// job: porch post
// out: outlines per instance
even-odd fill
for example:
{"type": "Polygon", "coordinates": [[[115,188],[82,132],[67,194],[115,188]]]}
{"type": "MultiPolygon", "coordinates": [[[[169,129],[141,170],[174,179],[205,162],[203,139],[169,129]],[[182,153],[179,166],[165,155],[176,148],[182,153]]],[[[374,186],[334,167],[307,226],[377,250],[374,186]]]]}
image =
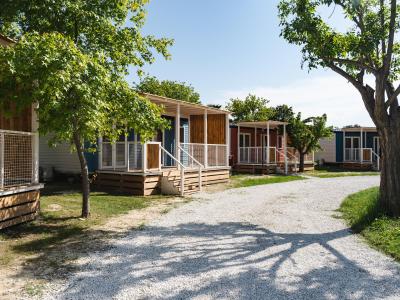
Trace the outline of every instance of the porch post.
{"type": "Polygon", "coordinates": [[[207,110],[204,110],[204,146],[204,165],[206,169],[208,166],[208,130],[208,119],[207,110]]]}
{"type": "Polygon", "coordinates": [[[346,148],[345,141],[346,143],[345,138],[346,132],[347,131],[343,130],[343,164],[346,160],[345,156],[346,154],[346,148]]]}
{"type": "MultiPolygon", "coordinates": [[[[254,158],[256,163],[258,163],[259,153],[257,146],[257,128],[255,125],[254,132],[254,152],[255,158],[254,158]]],[[[251,151],[251,148],[250,149],[251,151]]]]}
{"type": "Polygon", "coordinates": [[[270,164],[270,125],[268,121],[267,123],[267,157],[266,155],[267,159],[267,164],[270,164]]]}
{"type": "Polygon", "coordinates": [[[240,125],[238,125],[237,136],[237,162],[239,165],[240,161],[240,125]]]}
{"type": "Polygon", "coordinates": [[[363,147],[364,149],[363,144],[363,130],[361,127],[361,129],[360,136],[361,134],[360,141],[361,146],[360,151],[360,161],[362,165],[363,163],[363,147]]]}
{"type": "Polygon", "coordinates": [[[225,134],[226,152],[226,166],[229,166],[229,162],[230,148],[230,131],[229,120],[229,116],[230,115],[226,114],[226,119],[225,130],[226,130],[225,134]]]}
{"type": "MultiPolygon", "coordinates": [[[[180,143],[180,104],[178,104],[177,107],[175,119],[175,156],[179,162],[181,161],[180,158],[180,153],[179,149],[180,143]]],[[[180,166],[181,165],[177,164],[177,167],[180,168],[180,166]]]]}
{"type": "Polygon", "coordinates": [[[102,150],[103,142],[103,138],[101,135],[98,139],[98,154],[99,152],[98,159],[98,169],[100,169],[101,170],[103,166],[102,167],[102,162],[103,148],[102,150]]]}
{"type": "Polygon", "coordinates": [[[284,124],[284,133],[283,131],[284,137],[284,157],[285,171],[286,176],[288,173],[288,169],[287,152],[287,143],[286,128],[286,124],[284,124]]]}
{"type": "MultiPolygon", "coordinates": [[[[33,134],[32,139],[32,160],[33,158],[32,167],[32,183],[39,183],[39,143],[38,126],[37,113],[36,109],[38,108],[38,104],[33,104],[32,107],[32,123],[31,130],[33,134]]],[[[3,140],[3,144],[4,146],[4,142],[3,140]]]]}

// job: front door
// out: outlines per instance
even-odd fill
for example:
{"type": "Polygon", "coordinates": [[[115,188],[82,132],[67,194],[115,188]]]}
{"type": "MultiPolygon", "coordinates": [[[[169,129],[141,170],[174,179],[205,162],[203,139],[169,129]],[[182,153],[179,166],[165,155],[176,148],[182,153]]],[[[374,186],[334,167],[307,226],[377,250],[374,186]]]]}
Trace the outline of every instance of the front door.
{"type": "Polygon", "coordinates": [[[239,145],[240,151],[239,155],[240,157],[240,161],[238,162],[246,162],[248,163],[250,158],[249,156],[250,152],[249,148],[250,146],[251,135],[248,133],[241,133],[239,139],[239,145]]]}
{"type": "Polygon", "coordinates": [[[360,147],[360,137],[346,137],[345,140],[345,160],[348,161],[359,161],[360,159],[360,151],[359,153],[360,147]]]}

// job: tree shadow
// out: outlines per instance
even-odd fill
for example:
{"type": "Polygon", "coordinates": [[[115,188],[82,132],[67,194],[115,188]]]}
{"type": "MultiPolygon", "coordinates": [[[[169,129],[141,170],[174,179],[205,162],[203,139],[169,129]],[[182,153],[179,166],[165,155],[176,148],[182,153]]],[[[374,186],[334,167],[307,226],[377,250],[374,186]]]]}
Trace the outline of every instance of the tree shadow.
{"type": "Polygon", "coordinates": [[[240,222],[227,223],[209,224],[188,223],[172,227],[147,227],[144,231],[135,232],[123,239],[116,241],[111,250],[92,255],[92,262],[74,276],[65,290],[57,297],[63,299],[107,299],[120,296],[130,298],[151,299],[220,298],[251,299],[367,299],[400,296],[400,269],[398,265],[375,261],[346,254],[337,244],[351,235],[347,229],[319,234],[287,233],[276,233],[259,226],[240,222]],[[384,270],[378,275],[371,271],[375,266],[384,270]],[[367,269],[362,262],[367,263],[367,269]]]}

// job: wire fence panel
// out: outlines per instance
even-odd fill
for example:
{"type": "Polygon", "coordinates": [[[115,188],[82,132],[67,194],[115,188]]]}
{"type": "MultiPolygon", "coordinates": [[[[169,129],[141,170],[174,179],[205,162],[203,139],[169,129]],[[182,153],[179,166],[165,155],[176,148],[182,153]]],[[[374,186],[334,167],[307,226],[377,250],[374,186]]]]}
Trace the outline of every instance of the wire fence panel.
{"type": "Polygon", "coordinates": [[[128,169],[131,170],[142,170],[143,168],[143,145],[139,143],[134,142],[130,143],[128,143],[128,169]]]}
{"type": "Polygon", "coordinates": [[[30,133],[23,133],[2,131],[0,134],[0,165],[1,169],[0,180],[0,189],[8,188],[18,186],[23,186],[32,184],[35,176],[34,172],[35,172],[33,165],[34,135],[30,133]]]}

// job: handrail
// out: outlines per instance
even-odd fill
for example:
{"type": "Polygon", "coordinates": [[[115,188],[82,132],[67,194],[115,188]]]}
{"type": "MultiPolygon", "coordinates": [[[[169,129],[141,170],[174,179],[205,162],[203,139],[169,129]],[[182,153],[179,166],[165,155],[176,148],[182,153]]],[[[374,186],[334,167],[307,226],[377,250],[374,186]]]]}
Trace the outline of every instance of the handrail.
{"type": "Polygon", "coordinates": [[[285,155],[288,154],[293,156],[291,157],[294,157],[295,167],[295,173],[297,173],[297,157],[294,155],[286,151],[286,152],[286,154],[285,154],[285,152],[281,152],[278,147],[277,149],[276,147],[276,151],[281,154],[285,156],[287,160],[288,159],[289,159],[288,155],[285,155]]]}
{"type": "Polygon", "coordinates": [[[204,168],[204,166],[191,155],[179,145],[178,144],[178,148],[184,152],[184,153],[188,155],[188,157],[192,159],[198,166],[199,168],[198,173],[199,171],[198,185],[199,183],[199,191],[202,191],[202,168],[204,168]]]}
{"type": "MultiPolygon", "coordinates": [[[[179,146],[178,147],[179,149],[183,151],[183,152],[189,156],[189,158],[190,158],[198,165],[203,168],[204,168],[204,165],[203,165],[191,155],[185,150],[179,146]]],[[[183,144],[185,143],[180,143],[183,144]]]]}
{"type": "Polygon", "coordinates": [[[176,162],[183,168],[185,168],[183,164],[169,152],[162,146],[160,144],[160,149],[163,151],[171,158],[176,162]]]}
{"type": "Polygon", "coordinates": [[[375,155],[375,156],[377,159],[377,168],[379,172],[380,169],[380,156],[371,148],[370,148],[373,155],[375,155]]]}
{"type": "Polygon", "coordinates": [[[185,178],[184,173],[185,168],[183,164],[176,158],[170,153],[160,144],[159,148],[163,151],[171,158],[180,165],[181,169],[180,170],[180,188],[181,186],[180,195],[183,196],[184,196],[184,182],[185,178]]]}

